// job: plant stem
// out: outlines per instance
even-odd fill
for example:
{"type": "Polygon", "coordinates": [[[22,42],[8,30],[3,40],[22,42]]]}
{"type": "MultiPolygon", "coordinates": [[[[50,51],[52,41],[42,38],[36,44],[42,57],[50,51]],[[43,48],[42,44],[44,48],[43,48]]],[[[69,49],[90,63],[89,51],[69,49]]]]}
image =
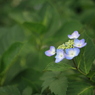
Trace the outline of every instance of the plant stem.
{"type": "Polygon", "coordinates": [[[72,59],[72,60],[77,71],[78,71],[82,74],[92,83],[92,82],[89,77],[87,77],[85,73],[84,73],[78,68],[74,59],[72,59]]]}
{"type": "Polygon", "coordinates": [[[75,67],[78,71],[84,75],[86,75],[80,70],[79,70],[76,64],[74,59],[72,59],[73,62],[75,67]]]}
{"type": "Polygon", "coordinates": [[[74,59],[72,59],[73,62],[76,69],[78,70],[77,66],[74,59]]]}

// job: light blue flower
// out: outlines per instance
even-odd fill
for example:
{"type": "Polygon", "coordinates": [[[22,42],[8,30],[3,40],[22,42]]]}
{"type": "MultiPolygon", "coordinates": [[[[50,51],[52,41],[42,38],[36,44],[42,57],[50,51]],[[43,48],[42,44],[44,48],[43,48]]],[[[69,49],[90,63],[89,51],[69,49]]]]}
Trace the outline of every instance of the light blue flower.
{"type": "Polygon", "coordinates": [[[50,56],[54,55],[55,53],[55,47],[54,46],[50,46],[50,49],[46,51],[45,50],[45,55],[50,56]]]}
{"type": "Polygon", "coordinates": [[[77,32],[79,31],[75,31],[70,35],[67,36],[71,39],[76,39],[81,35],[77,32]]]}
{"type": "Polygon", "coordinates": [[[55,63],[57,63],[61,61],[65,58],[65,54],[63,50],[64,49],[57,49],[57,55],[54,57],[56,58],[55,63]]]}
{"type": "Polygon", "coordinates": [[[80,54],[80,49],[76,48],[69,48],[71,49],[67,49],[65,50],[66,54],[66,57],[65,55],[66,59],[70,59],[69,60],[74,58],[74,57],[78,56],[79,52],[80,54]]]}
{"type": "Polygon", "coordinates": [[[80,39],[82,40],[75,39],[74,42],[74,47],[81,48],[87,45],[87,43],[85,43],[85,39],[80,39]]]}

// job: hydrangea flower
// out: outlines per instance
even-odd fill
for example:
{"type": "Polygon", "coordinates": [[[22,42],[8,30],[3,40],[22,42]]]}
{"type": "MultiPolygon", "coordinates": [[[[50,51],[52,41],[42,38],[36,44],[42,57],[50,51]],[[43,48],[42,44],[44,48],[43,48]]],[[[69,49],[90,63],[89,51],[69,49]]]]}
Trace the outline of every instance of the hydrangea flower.
{"type": "Polygon", "coordinates": [[[56,53],[55,59],[55,63],[57,63],[63,60],[64,58],[70,60],[79,55],[80,51],[80,47],[81,48],[87,45],[87,42],[86,44],[85,39],[80,39],[82,40],[76,39],[81,35],[77,32],[79,31],[75,31],[70,35],[67,36],[71,39],[69,41],[62,44],[58,46],[57,51],[54,46],[50,46],[50,49],[46,51],[45,50],[45,55],[50,56],[55,55],[56,53]]]}
{"type": "Polygon", "coordinates": [[[74,42],[74,47],[81,48],[85,46],[86,46],[87,43],[85,43],[85,39],[80,39],[82,40],[75,39],[74,42]]]}
{"type": "Polygon", "coordinates": [[[67,36],[71,39],[76,39],[81,35],[77,32],[79,31],[75,31],[70,35],[67,36]]]}
{"type": "Polygon", "coordinates": [[[64,49],[57,49],[57,55],[54,57],[56,58],[55,63],[57,63],[61,61],[65,58],[65,54],[63,50],[64,49]]]}
{"type": "Polygon", "coordinates": [[[66,57],[65,55],[66,59],[73,59],[76,55],[77,57],[80,52],[80,49],[76,48],[69,48],[71,49],[67,49],[65,50],[66,54],[66,57]]]}
{"type": "Polygon", "coordinates": [[[45,50],[45,55],[50,56],[55,55],[55,47],[54,46],[50,46],[50,49],[46,51],[45,50]]]}

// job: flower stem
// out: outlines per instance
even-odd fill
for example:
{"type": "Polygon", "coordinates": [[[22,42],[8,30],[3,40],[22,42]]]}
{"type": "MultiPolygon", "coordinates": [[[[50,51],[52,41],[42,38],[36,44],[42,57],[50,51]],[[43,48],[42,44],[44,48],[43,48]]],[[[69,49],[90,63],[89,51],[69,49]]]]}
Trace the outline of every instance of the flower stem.
{"type": "Polygon", "coordinates": [[[73,62],[76,69],[78,70],[77,66],[74,59],[72,59],[73,62]]]}
{"type": "Polygon", "coordinates": [[[74,59],[72,59],[73,62],[76,69],[77,70],[82,74],[85,75],[82,71],[78,68],[74,59]]]}
{"type": "Polygon", "coordinates": [[[87,75],[81,71],[77,66],[74,59],[72,59],[73,62],[76,69],[77,70],[82,74],[89,80],[90,80],[91,84],[92,82],[89,77],[85,76],[87,75]]]}

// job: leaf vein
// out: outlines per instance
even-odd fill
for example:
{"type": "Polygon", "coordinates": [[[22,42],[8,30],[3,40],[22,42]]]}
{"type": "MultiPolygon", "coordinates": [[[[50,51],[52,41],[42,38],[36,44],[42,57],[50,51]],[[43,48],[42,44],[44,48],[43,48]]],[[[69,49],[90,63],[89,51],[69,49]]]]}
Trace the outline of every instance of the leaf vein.
{"type": "Polygon", "coordinates": [[[81,95],[82,93],[90,88],[94,87],[93,86],[89,86],[91,87],[86,88],[79,93],[78,95],[81,95]]]}

